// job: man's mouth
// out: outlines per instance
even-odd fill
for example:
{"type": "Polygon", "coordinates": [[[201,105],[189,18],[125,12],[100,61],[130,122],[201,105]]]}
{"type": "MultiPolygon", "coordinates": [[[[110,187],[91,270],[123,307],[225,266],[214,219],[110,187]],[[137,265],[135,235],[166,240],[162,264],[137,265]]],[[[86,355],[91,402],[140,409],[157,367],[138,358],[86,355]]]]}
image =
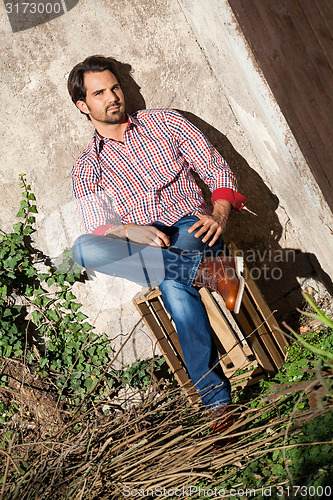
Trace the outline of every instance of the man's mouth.
{"type": "Polygon", "coordinates": [[[111,105],[113,106],[108,106],[107,109],[107,111],[111,110],[115,110],[120,108],[120,105],[111,105]]]}

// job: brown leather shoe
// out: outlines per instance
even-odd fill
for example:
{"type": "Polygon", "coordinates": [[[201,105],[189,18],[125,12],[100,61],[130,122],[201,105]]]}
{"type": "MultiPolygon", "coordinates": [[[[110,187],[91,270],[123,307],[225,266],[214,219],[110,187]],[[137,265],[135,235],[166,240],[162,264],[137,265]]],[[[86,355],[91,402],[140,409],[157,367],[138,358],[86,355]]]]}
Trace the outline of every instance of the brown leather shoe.
{"type": "Polygon", "coordinates": [[[232,411],[231,405],[227,405],[221,406],[214,409],[210,410],[210,417],[212,421],[210,428],[210,434],[216,435],[226,431],[230,427],[235,423],[235,417],[232,411]]]}
{"type": "Polygon", "coordinates": [[[242,257],[220,256],[218,257],[204,257],[198,269],[194,280],[193,285],[202,287],[206,287],[216,291],[221,295],[225,302],[227,308],[238,315],[243,295],[245,281],[241,274],[244,268],[242,257]]]}
{"type": "Polygon", "coordinates": [[[235,408],[231,405],[225,405],[209,411],[212,422],[210,429],[210,435],[214,436],[217,435],[221,435],[219,440],[214,443],[213,453],[219,453],[228,445],[236,442],[237,438],[232,435],[228,434],[228,430],[236,421],[238,415],[235,414],[235,408]]]}

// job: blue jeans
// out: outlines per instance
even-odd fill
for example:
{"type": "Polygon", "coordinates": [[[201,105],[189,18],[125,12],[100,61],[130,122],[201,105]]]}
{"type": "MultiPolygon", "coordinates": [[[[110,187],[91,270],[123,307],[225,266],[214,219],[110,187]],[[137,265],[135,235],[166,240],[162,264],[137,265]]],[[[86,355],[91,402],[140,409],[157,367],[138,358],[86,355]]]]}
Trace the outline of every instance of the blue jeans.
{"type": "Polygon", "coordinates": [[[216,244],[211,248],[199,238],[195,238],[194,233],[188,233],[188,229],[199,219],[194,216],[185,216],[172,226],[168,226],[158,223],[152,224],[169,236],[171,245],[166,249],[134,243],[118,237],[104,237],[88,234],[80,236],[74,243],[73,252],[74,259],[85,268],[124,278],[144,286],[159,286],[165,307],[170,314],[175,324],[188,372],[206,408],[213,408],[230,403],[230,385],[218,361],[218,355],[207,313],[197,289],[191,285],[204,253],[215,253],[221,250],[221,244],[216,244]]]}

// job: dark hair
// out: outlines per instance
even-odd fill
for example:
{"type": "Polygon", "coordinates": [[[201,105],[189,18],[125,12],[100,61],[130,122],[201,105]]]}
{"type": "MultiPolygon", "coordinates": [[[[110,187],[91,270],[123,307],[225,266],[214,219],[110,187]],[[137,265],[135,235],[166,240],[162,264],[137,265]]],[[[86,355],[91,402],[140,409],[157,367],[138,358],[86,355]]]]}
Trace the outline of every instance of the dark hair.
{"type": "Polygon", "coordinates": [[[69,75],[67,85],[68,91],[75,105],[78,100],[86,102],[86,90],[84,86],[84,74],[87,72],[100,72],[108,70],[114,75],[119,83],[120,83],[119,77],[116,68],[115,60],[111,58],[98,55],[88,56],[83,62],[76,65],[71,71],[69,75]]]}

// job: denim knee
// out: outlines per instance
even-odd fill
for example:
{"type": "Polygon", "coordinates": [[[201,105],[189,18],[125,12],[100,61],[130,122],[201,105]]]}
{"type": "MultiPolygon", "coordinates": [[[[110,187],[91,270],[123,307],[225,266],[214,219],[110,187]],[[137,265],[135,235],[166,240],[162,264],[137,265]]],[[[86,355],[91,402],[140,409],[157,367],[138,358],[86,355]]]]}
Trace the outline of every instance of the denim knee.
{"type": "Polygon", "coordinates": [[[83,265],[82,247],[84,246],[85,234],[82,234],[84,235],[80,235],[75,241],[72,250],[72,254],[73,258],[78,264],[83,265]]]}

